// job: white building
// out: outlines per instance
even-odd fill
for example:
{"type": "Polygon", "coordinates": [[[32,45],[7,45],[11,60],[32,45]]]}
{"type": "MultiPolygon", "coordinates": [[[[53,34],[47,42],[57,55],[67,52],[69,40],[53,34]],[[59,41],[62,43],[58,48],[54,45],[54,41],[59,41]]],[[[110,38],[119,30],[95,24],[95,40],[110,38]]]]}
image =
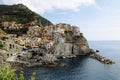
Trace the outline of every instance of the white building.
{"type": "Polygon", "coordinates": [[[80,36],[80,31],[79,27],[74,27],[74,36],[80,36]]]}

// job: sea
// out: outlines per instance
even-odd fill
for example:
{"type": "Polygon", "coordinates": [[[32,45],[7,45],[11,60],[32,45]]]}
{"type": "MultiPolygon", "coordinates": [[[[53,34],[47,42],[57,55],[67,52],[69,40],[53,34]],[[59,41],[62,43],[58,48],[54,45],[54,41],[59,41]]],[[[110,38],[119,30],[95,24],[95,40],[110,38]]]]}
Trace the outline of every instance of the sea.
{"type": "Polygon", "coordinates": [[[100,55],[113,60],[116,63],[111,65],[103,64],[100,62],[94,59],[93,59],[86,57],[79,57],[70,59],[66,59],[63,61],[67,63],[67,66],[63,67],[58,66],[56,67],[38,67],[26,69],[24,71],[25,80],[30,80],[30,77],[34,71],[36,73],[35,78],[36,76],[36,80],[120,80],[120,41],[88,41],[90,48],[91,48],[95,50],[99,50],[101,52],[97,53],[100,54],[100,55]]]}

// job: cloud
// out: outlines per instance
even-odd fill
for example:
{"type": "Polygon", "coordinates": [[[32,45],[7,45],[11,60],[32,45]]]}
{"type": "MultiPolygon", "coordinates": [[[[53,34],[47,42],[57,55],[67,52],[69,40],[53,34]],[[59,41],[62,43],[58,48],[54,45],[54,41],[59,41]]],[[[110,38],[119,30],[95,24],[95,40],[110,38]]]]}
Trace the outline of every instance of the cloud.
{"type": "Polygon", "coordinates": [[[6,4],[16,4],[21,3],[25,5],[31,9],[32,10],[42,14],[43,13],[54,10],[55,9],[70,10],[74,11],[78,11],[80,7],[84,5],[85,6],[87,6],[95,4],[95,0],[3,0],[3,3],[6,4]]]}

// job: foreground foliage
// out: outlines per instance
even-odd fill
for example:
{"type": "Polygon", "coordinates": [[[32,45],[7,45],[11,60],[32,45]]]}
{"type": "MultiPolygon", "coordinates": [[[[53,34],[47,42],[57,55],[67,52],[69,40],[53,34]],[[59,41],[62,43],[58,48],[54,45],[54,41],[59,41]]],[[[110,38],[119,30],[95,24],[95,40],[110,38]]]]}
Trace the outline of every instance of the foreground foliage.
{"type": "MultiPolygon", "coordinates": [[[[24,77],[24,73],[25,72],[21,71],[19,77],[17,76],[14,69],[7,67],[2,67],[0,70],[0,80],[25,80],[24,77]]],[[[31,77],[31,80],[35,80],[35,74],[34,71],[31,77]]]]}

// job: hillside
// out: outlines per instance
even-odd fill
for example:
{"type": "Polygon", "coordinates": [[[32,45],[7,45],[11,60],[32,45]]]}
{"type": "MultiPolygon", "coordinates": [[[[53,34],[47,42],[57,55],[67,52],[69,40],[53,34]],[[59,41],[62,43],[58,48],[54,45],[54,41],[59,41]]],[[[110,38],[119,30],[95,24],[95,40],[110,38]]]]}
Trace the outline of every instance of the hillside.
{"type": "Polygon", "coordinates": [[[31,22],[33,22],[38,25],[43,26],[52,24],[50,21],[44,18],[38,14],[30,10],[29,8],[22,4],[18,4],[16,5],[0,5],[0,23],[4,21],[10,21],[8,22],[13,21],[14,21],[20,24],[25,24],[31,22]]]}

